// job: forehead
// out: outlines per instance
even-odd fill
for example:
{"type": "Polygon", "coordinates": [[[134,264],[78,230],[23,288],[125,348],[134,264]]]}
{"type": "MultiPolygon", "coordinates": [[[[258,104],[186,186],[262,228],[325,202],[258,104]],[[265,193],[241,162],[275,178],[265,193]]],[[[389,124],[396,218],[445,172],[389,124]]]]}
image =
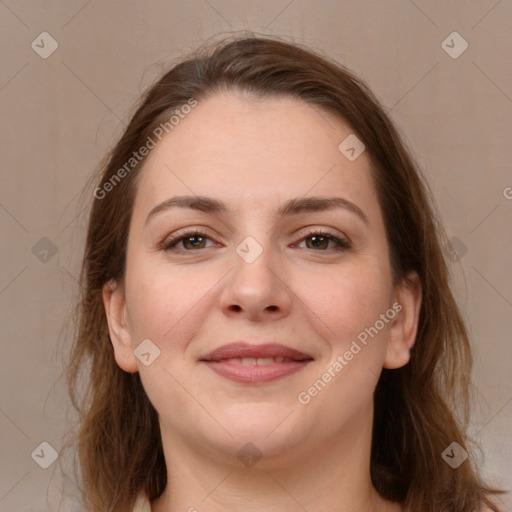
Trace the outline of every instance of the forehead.
{"type": "Polygon", "coordinates": [[[136,200],[136,208],[142,203],[148,208],[154,203],[165,200],[171,194],[193,194],[219,197],[236,207],[249,203],[255,206],[269,206],[273,200],[282,201],[289,197],[309,195],[331,195],[338,191],[354,201],[375,202],[376,198],[370,175],[370,162],[365,152],[352,162],[339,151],[339,144],[354,132],[352,128],[342,120],[318,107],[310,105],[301,100],[286,96],[258,98],[237,92],[217,93],[198,103],[149,154],[143,167],[136,200]]]}

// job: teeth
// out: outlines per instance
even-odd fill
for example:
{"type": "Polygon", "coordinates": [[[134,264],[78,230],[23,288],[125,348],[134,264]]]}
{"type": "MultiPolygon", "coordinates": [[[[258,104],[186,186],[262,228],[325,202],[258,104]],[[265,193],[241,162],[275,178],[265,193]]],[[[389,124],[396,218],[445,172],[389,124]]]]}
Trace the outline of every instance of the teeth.
{"type": "Polygon", "coordinates": [[[224,361],[232,363],[245,366],[264,365],[268,365],[276,363],[281,363],[285,361],[292,361],[292,359],[281,356],[274,357],[270,357],[250,358],[231,358],[224,361]]]}
{"type": "Polygon", "coordinates": [[[263,365],[272,364],[275,362],[273,357],[267,357],[263,358],[258,358],[257,361],[257,365],[263,365]]]}

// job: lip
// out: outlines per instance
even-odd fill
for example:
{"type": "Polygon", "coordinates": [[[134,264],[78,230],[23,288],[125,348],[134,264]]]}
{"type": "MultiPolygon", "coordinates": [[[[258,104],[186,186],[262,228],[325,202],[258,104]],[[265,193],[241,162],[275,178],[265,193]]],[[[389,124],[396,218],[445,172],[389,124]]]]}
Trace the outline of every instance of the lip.
{"type": "Polygon", "coordinates": [[[313,359],[312,356],[281,344],[275,343],[257,344],[253,344],[245,342],[237,342],[224,345],[201,357],[200,360],[205,361],[212,361],[217,362],[228,359],[239,358],[253,358],[276,357],[285,357],[293,359],[297,361],[302,361],[308,359],[313,359]]]}
{"type": "Polygon", "coordinates": [[[207,365],[211,370],[224,377],[239,383],[255,384],[268,382],[288,376],[306,367],[313,359],[310,355],[277,343],[257,344],[252,344],[244,342],[237,342],[222,346],[203,356],[199,360],[207,365]],[[284,358],[284,361],[269,363],[264,365],[250,364],[242,364],[241,359],[246,359],[271,358],[284,358]]]}

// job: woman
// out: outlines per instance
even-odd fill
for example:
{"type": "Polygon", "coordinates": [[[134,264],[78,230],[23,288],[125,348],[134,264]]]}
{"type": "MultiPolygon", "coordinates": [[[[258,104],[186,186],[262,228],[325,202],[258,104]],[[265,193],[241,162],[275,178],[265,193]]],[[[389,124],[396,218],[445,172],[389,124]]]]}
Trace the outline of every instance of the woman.
{"type": "Polygon", "coordinates": [[[147,91],[123,135],[107,159],[95,188],[82,273],[83,293],[69,373],[71,396],[82,413],[78,447],[86,507],[92,511],[313,511],[443,512],[498,511],[488,495],[499,492],[484,486],[467,452],[468,391],[471,357],[466,329],[449,286],[447,268],[440,246],[445,240],[426,186],[392,123],[366,85],[338,65],[302,47],[267,38],[241,38],[210,45],[173,67],[147,91]],[[77,398],[80,375],[89,380],[84,397],[77,398]]]}

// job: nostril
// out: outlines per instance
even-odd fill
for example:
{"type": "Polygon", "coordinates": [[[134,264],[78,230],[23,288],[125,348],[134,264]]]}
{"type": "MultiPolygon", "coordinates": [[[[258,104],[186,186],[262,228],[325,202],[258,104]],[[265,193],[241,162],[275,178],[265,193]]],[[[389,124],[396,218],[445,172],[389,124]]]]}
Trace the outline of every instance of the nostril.
{"type": "MultiPolygon", "coordinates": [[[[234,304],[229,307],[230,310],[233,311],[238,312],[242,310],[241,306],[234,304]]],[[[267,307],[264,309],[271,311],[276,311],[278,310],[278,306],[272,305],[267,307]]]]}

